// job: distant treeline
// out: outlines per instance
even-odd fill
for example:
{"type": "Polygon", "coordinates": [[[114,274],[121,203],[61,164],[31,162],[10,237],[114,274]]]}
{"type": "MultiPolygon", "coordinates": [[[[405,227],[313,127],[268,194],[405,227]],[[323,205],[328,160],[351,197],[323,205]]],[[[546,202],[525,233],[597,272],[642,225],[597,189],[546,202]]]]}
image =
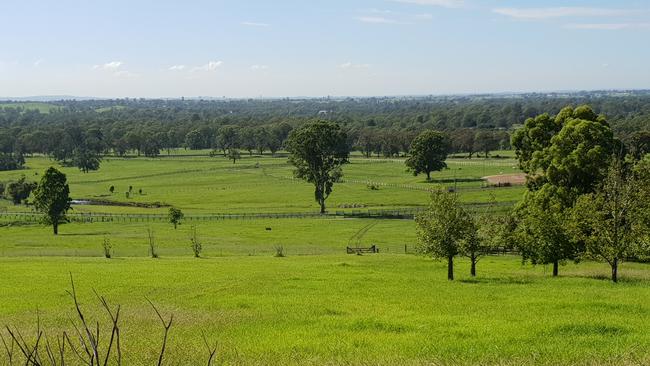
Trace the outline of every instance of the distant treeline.
{"type": "Polygon", "coordinates": [[[40,153],[48,155],[64,163],[75,164],[85,171],[99,165],[97,159],[102,154],[126,155],[130,153],[152,156],[173,148],[210,149],[225,153],[232,149],[261,153],[267,151],[274,153],[281,149],[291,130],[310,120],[321,119],[337,122],[347,131],[350,147],[368,155],[395,156],[406,152],[413,138],[424,129],[444,130],[451,139],[453,152],[475,153],[509,148],[509,133],[528,118],[544,113],[555,114],[568,105],[590,104],[597,113],[604,114],[619,138],[627,141],[635,132],[650,129],[650,92],[587,92],[568,94],[534,94],[503,96],[471,96],[403,98],[291,99],[263,100],[168,100],[130,99],[51,102],[57,107],[46,113],[22,108],[21,103],[5,103],[0,110],[0,171],[22,167],[25,154],[40,153]]]}

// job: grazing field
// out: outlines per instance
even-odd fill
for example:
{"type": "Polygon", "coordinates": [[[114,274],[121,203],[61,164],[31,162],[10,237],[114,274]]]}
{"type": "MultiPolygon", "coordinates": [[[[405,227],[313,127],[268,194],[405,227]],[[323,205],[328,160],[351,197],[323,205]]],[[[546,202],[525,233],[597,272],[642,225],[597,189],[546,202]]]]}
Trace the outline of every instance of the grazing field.
{"type": "Polygon", "coordinates": [[[164,315],[175,314],[165,364],[204,364],[207,358],[200,332],[219,344],[219,359],[227,364],[370,364],[595,365],[599,364],[634,365],[647,364],[650,347],[650,273],[645,265],[625,264],[623,282],[615,286],[607,281],[608,269],[604,264],[587,263],[562,267],[563,277],[552,279],[547,268],[523,266],[517,257],[488,257],[478,265],[478,279],[470,279],[468,262],[458,261],[458,281],[447,282],[445,264],[411,255],[380,254],[359,256],[336,255],[272,257],[268,256],[207,258],[118,259],[80,258],[5,258],[0,260],[0,322],[21,326],[24,332],[34,333],[37,308],[43,328],[53,330],[70,329],[68,318],[75,310],[65,290],[69,288],[69,273],[73,274],[83,309],[93,318],[98,317],[107,328],[107,318],[98,309],[98,302],[91,290],[95,289],[113,304],[121,303],[123,316],[122,342],[126,365],[155,365],[162,335],[162,327],[144,297],[156,303],[164,315]]]}
{"type": "MultiPolygon", "coordinates": [[[[158,356],[163,329],[145,298],[157,304],[165,316],[175,314],[165,364],[182,365],[206,363],[208,357],[201,334],[218,343],[218,359],[225,364],[335,364],[552,365],[647,364],[650,360],[650,268],[643,264],[624,264],[621,283],[611,285],[608,265],[589,262],[561,267],[559,278],[551,278],[548,268],[523,265],[517,256],[486,257],[478,264],[478,278],[470,278],[468,261],[457,260],[457,282],[446,281],[446,264],[412,254],[416,239],[413,219],[348,218],[341,215],[299,218],[301,213],[318,212],[311,185],[291,178],[292,172],[284,157],[245,156],[235,164],[221,157],[195,156],[183,150],[158,158],[105,158],[100,171],[84,174],[73,168],[65,168],[73,199],[97,202],[74,206],[73,214],[112,214],[129,219],[111,221],[75,222],[63,225],[58,236],[53,236],[49,227],[16,218],[15,213],[32,210],[0,199],[0,323],[18,327],[25,334],[34,334],[38,312],[42,328],[50,332],[69,330],[74,308],[65,291],[70,288],[69,277],[72,273],[86,315],[109,327],[92,289],[123,306],[122,343],[126,365],[152,365],[158,356]],[[201,215],[217,214],[295,213],[297,217],[197,220],[201,215]],[[175,230],[171,224],[150,217],[166,214],[170,206],[181,208],[188,218],[175,230]],[[346,245],[379,246],[380,254],[357,256],[344,254],[346,245]],[[203,258],[193,259],[189,239],[194,228],[203,247],[203,258]],[[153,234],[160,259],[149,259],[149,229],[153,234]],[[102,259],[104,238],[113,246],[113,259],[102,259]],[[285,258],[272,257],[279,245],[284,249],[285,258]]],[[[432,183],[406,173],[402,159],[365,159],[355,155],[327,202],[330,212],[424,208],[431,188],[455,189],[466,204],[474,205],[494,200],[507,206],[522,197],[524,186],[490,188],[480,177],[518,173],[514,159],[448,159],[449,169],[432,174],[432,183]]],[[[0,182],[25,176],[35,182],[52,161],[43,157],[31,157],[25,170],[0,173],[0,182]]]]}
{"type": "MultiPolygon", "coordinates": [[[[144,158],[105,158],[99,171],[85,174],[74,168],[62,168],[68,177],[72,198],[77,199],[108,201],[132,205],[162,204],[180,208],[187,214],[273,212],[317,212],[318,207],[313,198],[313,185],[292,178],[292,168],[287,162],[286,157],[246,156],[235,164],[222,157],[172,155],[154,159],[144,158]],[[127,199],[126,193],[130,186],[133,190],[127,199]],[[116,187],[113,195],[109,191],[110,186],[116,187]]],[[[415,177],[407,172],[402,159],[365,159],[353,157],[351,163],[345,167],[343,182],[336,184],[327,204],[330,211],[350,209],[381,209],[401,207],[421,207],[427,204],[430,188],[457,188],[465,202],[486,202],[493,194],[498,201],[509,202],[518,200],[524,191],[522,187],[482,188],[486,183],[480,178],[485,176],[518,172],[514,159],[452,159],[448,161],[449,169],[432,174],[432,182],[426,182],[423,176],[415,177]],[[369,184],[375,184],[378,190],[369,189],[369,184]]],[[[56,163],[42,156],[27,160],[27,170],[0,173],[0,181],[7,181],[24,176],[37,182],[40,173],[56,163]]],[[[112,206],[78,205],[73,212],[95,212],[166,213],[167,207],[147,208],[112,206]]],[[[25,211],[25,207],[15,207],[6,202],[0,203],[0,210],[25,211]]]]}

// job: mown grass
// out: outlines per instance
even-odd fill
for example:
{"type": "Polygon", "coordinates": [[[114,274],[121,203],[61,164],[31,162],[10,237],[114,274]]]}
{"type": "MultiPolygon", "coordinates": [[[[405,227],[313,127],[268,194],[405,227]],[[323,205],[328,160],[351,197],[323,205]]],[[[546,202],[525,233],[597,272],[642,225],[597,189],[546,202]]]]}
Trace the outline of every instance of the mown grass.
{"type": "MultiPolygon", "coordinates": [[[[457,281],[447,282],[445,264],[410,254],[416,241],[414,221],[328,218],[185,221],[176,231],[171,224],[156,222],[73,223],[62,225],[59,236],[52,236],[50,227],[0,220],[0,324],[16,325],[25,332],[34,330],[37,310],[44,328],[54,331],[70,328],[68,318],[75,314],[67,294],[70,272],[74,275],[84,310],[106,323],[92,289],[123,305],[123,349],[127,365],[154,365],[163,330],[144,297],[154,300],[165,314],[175,314],[166,365],[202,364],[207,360],[201,333],[219,342],[219,361],[228,364],[476,365],[625,365],[650,364],[650,269],[647,265],[627,263],[621,268],[622,282],[615,285],[608,282],[608,266],[598,263],[570,264],[561,268],[561,277],[553,279],[546,267],[523,266],[519,257],[487,257],[479,263],[477,278],[470,278],[468,262],[457,260],[457,281]],[[381,254],[358,256],[343,254],[347,245],[379,246],[381,254]],[[203,258],[193,259],[189,233],[195,224],[203,249],[203,258]],[[161,259],[148,258],[148,228],[153,231],[161,259]],[[114,259],[102,259],[102,241],[108,237],[113,247],[114,259]],[[274,259],[275,246],[282,246],[287,257],[274,259]],[[354,236],[369,224],[373,227],[357,241],[354,236]]],[[[84,174],[73,168],[65,168],[73,198],[175,205],[188,214],[277,212],[317,212],[311,185],[291,179],[291,168],[283,157],[246,156],[235,165],[221,157],[194,156],[188,151],[175,151],[169,158],[105,158],[100,171],[84,174]],[[130,199],[124,195],[130,185],[134,187],[130,199]],[[113,196],[107,188],[116,186],[113,196]]],[[[524,188],[483,189],[482,176],[518,172],[513,159],[449,159],[450,169],[433,174],[433,183],[409,174],[400,159],[363,159],[356,155],[345,169],[345,183],[337,183],[327,205],[332,210],[422,207],[428,202],[428,187],[457,187],[463,202],[510,201],[520,199],[524,188]],[[377,190],[368,189],[367,182],[386,183],[377,190]]],[[[15,179],[24,174],[35,181],[54,162],[42,157],[28,158],[27,170],[0,173],[0,182],[15,179]]],[[[75,206],[73,212],[106,212],[135,214],[166,213],[167,207],[75,206]]],[[[0,200],[0,210],[23,211],[31,209],[0,200]]]]}
{"type": "Polygon", "coordinates": [[[171,224],[138,222],[130,223],[99,223],[85,224],[77,223],[62,225],[58,236],[53,236],[50,227],[36,224],[14,224],[0,228],[0,257],[15,256],[102,256],[102,244],[104,237],[110,240],[116,256],[148,256],[148,229],[152,229],[161,256],[176,256],[191,255],[190,240],[191,230],[194,225],[206,256],[257,255],[272,255],[275,245],[282,245],[287,255],[307,255],[344,253],[347,245],[378,245],[383,252],[400,253],[413,250],[415,241],[415,223],[410,220],[339,219],[280,219],[258,220],[226,220],[206,222],[185,222],[175,230],[171,224]],[[370,224],[376,224],[358,241],[349,241],[360,230],[370,224]]]}
{"type": "Polygon", "coordinates": [[[470,279],[468,262],[460,261],[457,266],[457,282],[447,282],[445,264],[410,255],[381,254],[360,256],[330,255],[274,258],[270,255],[199,259],[183,258],[141,259],[131,258],[107,260],[96,258],[5,258],[0,260],[0,322],[33,329],[38,307],[43,328],[59,330],[66,327],[72,308],[65,291],[69,286],[69,273],[74,274],[84,309],[97,316],[92,287],[123,307],[123,348],[129,365],[153,364],[157,355],[162,329],[145,299],[150,298],[167,314],[175,314],[167,358],[168,364],[201,364],[207,357],[201,339],[201,330],[219,343],[220,360],[228,364],[384,364],[388,365],[419,364],[546,365],[647,364],[650,344],[650,277],[646,265],[628,264],[624,265],[622,282],[616,285],[598,278],[607,275],[607,266],[595,263],[573,264],[561,268],[562,277],[553,279],[546,268],[523,266],[517,257],[489,257],[480,262],[478,279],[470,279]]]}
{"type": "MultiPolygon", "coordinates": [[[[106,158],[99,171],[85,174],[73,167],[61,168],[68,176],[72,198],[106,200],[124,203],[160,203],[181,208],[187,213],[308,212],[318,212],[318,207],[313,198],[313,187],[308,183],[292,179],[292,168],[283,157],[273,158],[266,156],[247,156],[235,164],[221,157],[191,156],[178,156],[154,159],[140,158],[106,158]],[[109,186],[115,186],[115,194],[109,194],[109,186]],[[127,199],[126,193],[130,186],[134,188],[127,199]]],[[[385,209],[426,205],[429,194],[425,189],[458,187],[463,200],[467,202],[486,202],[493,193],[498,201],[511,201],[519,199],[523,191],[521,187],[490,189],[481,188],[484,184],[480,178],[484,176],[517,171],[513,160],[503,160],[455,159],[448,162],[450,169],[432,174],[432,183],[408,173],[402,161],[398,159],[388,160],[354,158],[344,171],[345,182],[336,184],[333,193],[326,203],[331,211],[347,208],[385,209]],[[369,190],[367,182],[388,184],[379,186],[379,190],[369,190]]],[[[0,172],[0,181],[16,180],[23,174],[29,179],[38,180],[41,173],[55,162],[42,157],[28,158],[27,169],[10,172],[0,172]]],[[[164,213],[166,209],[138,209],[109,206],[75,206],[75,212],[127,212],[164,213]]],[[[9,210],[26,210],[23,206],[14,207],[5,201],[0,209],[9,210]]]]}

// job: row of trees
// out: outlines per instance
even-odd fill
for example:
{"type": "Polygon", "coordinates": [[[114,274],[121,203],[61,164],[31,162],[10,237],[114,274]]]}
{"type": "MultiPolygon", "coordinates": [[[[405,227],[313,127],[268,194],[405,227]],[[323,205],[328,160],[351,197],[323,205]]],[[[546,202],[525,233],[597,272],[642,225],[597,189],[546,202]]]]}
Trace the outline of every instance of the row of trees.
{"type": "MultiPolygon", "coordinates": [[[[527,120],[522,128],[516,131],[512,138],[520,166],[527,174],[528,190],[523,199],[507,217],[495,218],[486,227],[500,230],[489,237],[499,239],[500,245],[518,249],[524,260],[537,264],[553,264],[553,276],[558,276],[559,265],[567,261],[577,261],[588,258],[606,261],[611,266],[613,282],[618,281],[618,267],[621,261],[646,255],[650,246],[650,155],[641,160],[640,155],[634,151],[627,151],[625,145],[615,138],[609,125],[603,116],[596,115],[589,106],[574,108],[567,107],[554,117],[545,114],[527,120]]],[[[469,214],[460,207],[455,199],[439,194],[434,196],[428,212],[417,220],[422,253],[448,259],[452,280],[453,258],[460,253],[470,253],[466,247],[480,236],[469,214]]]]}

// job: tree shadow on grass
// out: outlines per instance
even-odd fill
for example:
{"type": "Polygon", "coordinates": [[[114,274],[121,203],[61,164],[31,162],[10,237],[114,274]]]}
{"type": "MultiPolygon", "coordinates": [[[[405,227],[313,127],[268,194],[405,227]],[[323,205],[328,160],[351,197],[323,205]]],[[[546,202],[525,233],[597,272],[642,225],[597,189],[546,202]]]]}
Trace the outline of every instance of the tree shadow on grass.
{"type": "MultiPolygon", "coordinates": [[[[578,274],[574,275],[570,275],[565,277],[571,277],[585,279],[596,280],[606,282],[612,282],[611,275],[607,274],[578,274]]],[[[648,283],[650,280],[647,278],[632,277],[628,276],[624,276],[618,275],[618,283],[628,283],[635,284],[648,283]]]]}
{"type": "Polygon", "coordinates": [[[532,279],[526,278],[504,277],[477,277],[475,278],[460,279],[457,281],[461,283],[474,284],[509,284],[524,285],[533,283],[532,279]]]}
{"type": "Polygon", "coordinates": [[[58,236],[107,236],[111,234],[108,232],[92,232],[90,233],[59,233],[58,236]]]}
{"type": "Polygon", "coordinates": [[[446,178],[444,179],[432,179],[428,181],[422,181],[425,183],[439,184],[458,183],[484,182],[484,180],[480,178],[459,178],[455,179],[451,178],[446,178]]]}

